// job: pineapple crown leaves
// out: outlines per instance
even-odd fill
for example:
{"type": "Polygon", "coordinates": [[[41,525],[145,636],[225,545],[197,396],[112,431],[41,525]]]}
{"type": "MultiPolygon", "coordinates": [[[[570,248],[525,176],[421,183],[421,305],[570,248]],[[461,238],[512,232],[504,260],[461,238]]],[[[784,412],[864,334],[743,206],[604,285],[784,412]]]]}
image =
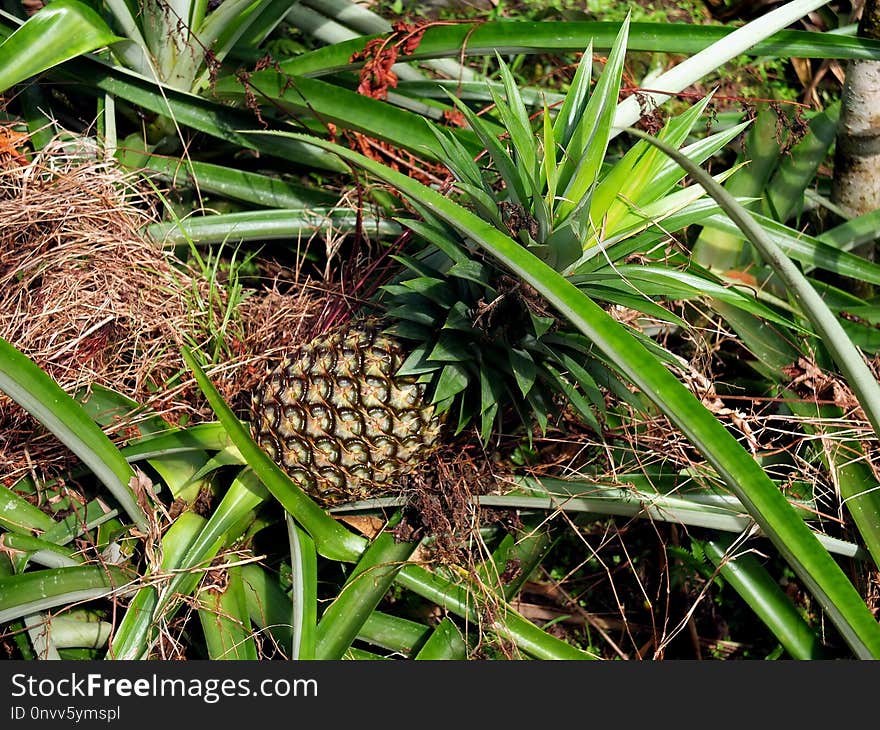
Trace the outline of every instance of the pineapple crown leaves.
{"type": "Polygon", "coordinates": [[[428,385],[428,397],[458,433],[472,422],[478,424],[481,437],[487,441],[494,428],[500,427],[508,404],[520,423],[535,423],[546,432],[556,396],[561,395],[597,433],[602,429],[596,414],[604,412],[604,396],[590,368],[602,370],[601,378],[610,377],[601,364],[581,365],[592,349],[584,337],[565,331],[554,317],[547,316],[534,293],[489,261],[468,250],[464,242],[427,211],[419,210],[422,220],[402,221],[427,242],[424,248],[408,256],[396,256],[403,269],[395,281],[382,287],[383,306],[394,322],[387,333],[411,344],[410,353],[398,373],[403,376],[414,376],[428,385]]]}
{"type": "MultiPolygon", "coordinates": [[[[456,179],[459,192],[482,218],[513,237],[562,274],[574,274],[606,241],[632,237],[698,201],[705,194],[700,186],[679,187],[686,174],[677,164],[644,141],[637,142],[617,161],[609,165],[607,159],[622,78],[629,25],[628,18],[622,25],[601,75],[590,94],[592,70],[592,44],[583,53],[570,87],[555,118],[545,103],[537,130],[533,130],[528,111],[510,69],[499,56],[498,61],[504,96],[492,89],[495,114],[507,131],[505,139],[499,139],[490,125],[453,94],[448,94],[484,147],[491,164],[480,166],[454,136],[439,128],[430,127],[445,153],[446,164],[456,179]]],[[[747,122],[708,136],[684,147],[712,99],[709,95],[678,116],[670,118],[657,137],[685,154],[700,164],[741,133],[747,122]]],[[[728,169],[720,179],[734,172],[728,169]]]]}

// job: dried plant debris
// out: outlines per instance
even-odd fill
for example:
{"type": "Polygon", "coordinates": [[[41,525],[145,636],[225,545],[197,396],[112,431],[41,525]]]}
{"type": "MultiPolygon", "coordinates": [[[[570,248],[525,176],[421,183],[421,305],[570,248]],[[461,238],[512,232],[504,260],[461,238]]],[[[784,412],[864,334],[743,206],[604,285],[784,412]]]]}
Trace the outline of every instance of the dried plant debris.
{"type": "MultiPolygon", "coordinates": [[[[70,393],[100,385],[119,392],[175,423],[184,415],[191,419],[213,418],[185,368],[179,350],[183,343],[209,352],[211,338],[226,337],[224,356],[207,362],[212,377],[230,401],[261,377],[274,357],[296,340],[314,311],[308,286],[275,283],[262,291],[248,291],[230,306],[227,290],[141,233],[157,216],[154,195],[139,188],[135,179],[86,148],[75,149],[59,144],[51,145],[31,161],[6,155],[0,166],[0,336],[22,351],[70,393]]],[[[0,479],[9,484],[38,467],[41,479],[52,468],[56,475],[70,465],[70,455],[13,401],[0,393],[0,479]]]]}

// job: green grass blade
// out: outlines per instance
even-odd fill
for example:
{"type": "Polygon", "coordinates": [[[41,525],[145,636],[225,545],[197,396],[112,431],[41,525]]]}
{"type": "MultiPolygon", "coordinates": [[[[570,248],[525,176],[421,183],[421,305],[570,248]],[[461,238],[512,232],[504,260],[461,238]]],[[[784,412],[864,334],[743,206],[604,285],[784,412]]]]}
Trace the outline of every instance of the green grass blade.
{"type": "Polygon", "coordinates": [[[40,422],[74,453],[110,491],[142,533],[148,533],[148,518],[138,503],[130,485],[136,474],[119,451],[77,402],[66,393],[32,361],[9,343],[0,338],[0,389],[40,422]]]}
{"type": "MultiPolygon", "coordinates": [[[[718,420],[691,392],[621,325],[568,281],[504,234],[438,193],[401,174],[356,153],[328,142],[315,141],[321,146],[336,153],[388,183],[470,238],[536,290],[584,335],[663,411],[701,453],[743,503],[751,515],[815,596],[857,655],[861,657],[880,657],[880,627],[852,584],[763,470],[718,420]]],[[[695,166],[677,151],[671,150],[677,162],[689,173],[695,166]]],[[[714,180],[700,180],[708,191],[723,190],[714,180]]]]}

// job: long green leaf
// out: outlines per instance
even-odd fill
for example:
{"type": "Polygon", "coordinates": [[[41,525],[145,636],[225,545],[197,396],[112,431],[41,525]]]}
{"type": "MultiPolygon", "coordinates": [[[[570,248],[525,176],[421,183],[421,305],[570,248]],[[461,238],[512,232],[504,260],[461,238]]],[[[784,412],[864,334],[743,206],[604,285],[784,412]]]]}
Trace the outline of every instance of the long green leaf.
{"type": "MultiPolygon", "coordinates": [[[[506,21],[436,25],[427,28],[418,46],[406,59],[457,58],[463,56],[493,56],[497,52],[503,54],[523,53],[582,52],[591,39],[595,51],[610,49],[620,28],[620,22],[586,22],[566,21],[514,22],[506,21]]],[[[816,32],[782,30],[743,52],[751,56],[848,59],[852,58],[880,60],[880,41],[816,32]]],[[[633,22],[630,27],[629,51],[656,52],[691,56],[733,33],[730,27],[662,22],[633,22]]],[[[363,62],[354,63],[349,60],[377,35],[373,35],[327,46],[282,62],[281,66],[284,73],[300,75],[325,75],[358,68],[363,62]]]]}
{"type": "Polygon", "coordinates": [[[225,584],[222,589],[214,587],[200,592],[198,614],[210,660],[256,660],[258,655],[253,633],[251,629],[245,590],[243,584],[240,566],[230,566],[227,571],[225,584]]]}
{"type": "Polygon", "coordinates": [[[760,41],[783,29],[826,4],[828,0],[791,0],[735,29],[722,39],[701,51],[690,56],[651,81],[654,88],[662,91],[653,90],[630,96],[619,104],[615,120],[615,127],[620,130],[634,124],[653,109],[669,99],[671,95],[685,89],[705,76],[709,72],[738,57],[760,41]]]}
{"type": "Polygon", "coordinates": [[[335,157],[321,153],[312,146],[299,143],[279,143],[279,139],[243,134],[241,130],[254,129],[258,123],[252,115],[182,91],[159,85],[148,78],[93,58],[85,57],[69,61],[56,70],[57,76],[81,83],[82,92],[94,95],[108,93],[160,115],[171,117],[180,125],[200,131],[238,147],[251,149],[301,165],[340,172],[348,170],[335,157]]]}
{"type": "Polygon", "coordinates": [[[251,471],[246,469],[235,478],[220,503],[207,522],[199,516],[189,512],[182,513],[163,538],[163,561],[161,567],[163,573],[171,572],[171,577],[160,593],[151,585],[145,586],[137,595],[134,602],[143,601],[136,612],[127,612],[112,644],[112,658],[117,659],[142,659],[155,640],[158,629],[157,618],[160,614],[171,615],[180,605],[181,600],[195,590],[203,575],[200,569],[206,566],[224,545],[238,538],[247,525],[246,516],[268,498],[268,493],[251,471]]]}
{"type": "Polygon", "coordinates": [[[337,201],[338,197],[326,191],[289,182],[278,178],[225,166],[191,160],[146,153],[136,149],[120,149],[116,156],[122,165],[130,169],[154,173],[161,179],[175,186],[185,185],[197,188],[200,192],[216,194],[228,198],[266,207],[281,208],[331,208],[337,201]]]}
{"type": "MultiPolygon", "coordinates": [[[[278,105],[292,113],[318,119],[322,124],[331,123],[389,142],[416,153],[434,159],[443,159],[443,152],[430,128],[431,122],[420,115],[320,80],[282,75],[272,69],[252,74],[247,83],[252,93],[274,105],[278,105]]],[[[215,87],[217,94],[225,99],[244,100],[246,91],[239,79],[219,80],[215,87]]],[[[476,151],[477,147],[473,135],[465,130],[457,130],[456,135],[465,146],[476,151]]]]}
{"type": "Polygon", "coordinates": [[[292,614],[292,659],[314,659],[316,655],[317,613],[317,556],[313,540],[295,524],[294,520],[288,514],[287,523],[291,557],[291,567],[293,587],[291,592],[292,614]]]}
{"type": "Polygon", "coordinates": [[[146,534],[148,530],[148,518],[138,502],[130,485],[136,474],[112,442],[86,413],[80,405],[31,360],[5,340],[0,337],[0,389],[32,415],[83,461],[110,491],[140,530],[146,534]]]}
{"type": "Polygon", "coordinates": [[[310,209],[271,209],[187,217],[179,222],[151,224],[146,230],[154,240],[177,244],[191,241],[196,244],[227,243],[233,244],[250,241],[287,240],[294,244],[321,232],[352,233],[360,224],[369,237],[386,237],[400,235],[400,226],[385,219],[367,215],[359,216],[357,212],[349,209],[320,210],[310,209]]]}
{"type": "Polygon", "coordinates": [[[262,630],[266,631],[285,656],[290,656],[290,648],[293,642],[291,622],[291,600],[279,583],[279,576],[254,563],[249,563],[242,566],[242,576],[247,597],[251,621],[262,630]]]}
{"type": "Polygon", "coordinates": [[[421,660],[461,660],[467,658],[467,646],[458,628],[447,616],[436,627],[414,659],[421,660]]]}
{"type": "Polygon", "coordinates": [[[129,582],[124,573],[113,567],[90,565],[35,571],[0,578],[0,624],[40,611],[106,596],[129,582]]]}
{"type": "Polygon", "coordinates": [[[757,557],[743,548],[731,554],[734,541],[727,536],[702,543],[705,554],[718,567],[721,574],[737,591],[779,640],[791,656],[796,659],[817,659],[822,657],[823,651],[817,636],[800,614],[792,602],[766,570],[757,557]]]}
{"type": "Polygon", "coordinates": [[[866,364],[862,355],[849,338],[837,317],[832,313],[823,299],[799,269],[745,208],[707,173],[679,152],[653,138],[634,129],[633,133],[657,146],[670,156],[704,187],[752,243],[769,266],[776,272],[813,326],[851,386],[876,433],[880,436],[880,385],[866,364]]]}
{"type": "Polygon", "coordinates": [[[432,632],[427,625],[397,616],[377,611],[373,611],[362,626],[357,639],[391,651],[397,652],[405,656],[409,656],[422,647],[432,632]]]}
{"type": "Polygon", "coordinates": [[[55,524],[54,520],[46,513],[26,500],[10,488],[0,485],[0,527],[18,534],[30,534],[35,531],[44,532],[52,528],[55,524]]]}
{"type": "MultiPolygon", "coordinates": [[[[515,642],[519,648],[535,658],[551,660],[587,660],[595,657],[547,633],[502,603],[493,603],[493,614],[491,620],[483,622],[483,627],[495,632],[504,638],[515,642]]],[[[480,618],[474,594],[463,586],[435,574],[418,565],[408,564],[401,569],[396,580],[402,586],[475,625],[479,625],[480,618]]]]}

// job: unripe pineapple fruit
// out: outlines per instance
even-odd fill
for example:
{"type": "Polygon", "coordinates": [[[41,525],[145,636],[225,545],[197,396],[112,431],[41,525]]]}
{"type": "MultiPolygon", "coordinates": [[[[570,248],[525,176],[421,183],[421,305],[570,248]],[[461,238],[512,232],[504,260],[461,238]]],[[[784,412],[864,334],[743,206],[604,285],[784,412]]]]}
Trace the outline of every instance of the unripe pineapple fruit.
{"type": "Polygon", "coordinates": [[[295,349],[269,377],[252,399],[253,423],[259,444],[306,491],[324,504],[367,498],[399,487],[398,477],[427,456],[438,441],[441,425],[431,405],[424,402],[425,386],[414,379],[395,375],[405,359],[399,345],[370,326],[355,325],[346,330],[322,336],[295,349]]]}

